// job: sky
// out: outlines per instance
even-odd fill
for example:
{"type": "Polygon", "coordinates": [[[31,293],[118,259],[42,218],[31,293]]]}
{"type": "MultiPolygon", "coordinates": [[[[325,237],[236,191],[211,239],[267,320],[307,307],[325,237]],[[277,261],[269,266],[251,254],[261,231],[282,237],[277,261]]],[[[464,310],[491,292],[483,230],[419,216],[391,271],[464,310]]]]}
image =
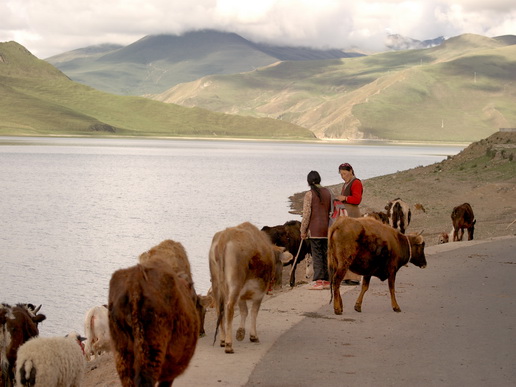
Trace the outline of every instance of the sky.
{"type": "Polygon", "coordinates": [[[411,1],[389,0],[141,0],[0,0],[0,42],[14,41],[24,46],[33,54],[41,59],[79,48],[106,43],[128,45],[147,35],[160,34],[171,34],[178,35],[192,30],[211,29],[236,33],[251,41],[279,45],[345,49],[359,48],[363,50],[380,51],[385,49],[384,41],[388,34],[398,34],[418,40],[425,40],[443,36],[447,38],[466,33],[472,33],[491,37],[510,34],[516,35],[516,0],[421,0],[411,1]]]}

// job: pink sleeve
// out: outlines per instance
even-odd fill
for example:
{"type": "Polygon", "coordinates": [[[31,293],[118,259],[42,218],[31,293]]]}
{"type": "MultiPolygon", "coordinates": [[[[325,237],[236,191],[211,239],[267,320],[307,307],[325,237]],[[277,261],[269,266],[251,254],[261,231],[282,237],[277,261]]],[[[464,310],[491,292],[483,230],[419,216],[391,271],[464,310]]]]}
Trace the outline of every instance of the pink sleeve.
{"type": "Polygon", "coordinates": [[[301,226],[300,230],[301,234],[305,233],[306,234],[308,230],[309,223],[311,214],[312,191],[310,190],[305,194],[304,199],[303,206],[303,210],[301,226]]]}

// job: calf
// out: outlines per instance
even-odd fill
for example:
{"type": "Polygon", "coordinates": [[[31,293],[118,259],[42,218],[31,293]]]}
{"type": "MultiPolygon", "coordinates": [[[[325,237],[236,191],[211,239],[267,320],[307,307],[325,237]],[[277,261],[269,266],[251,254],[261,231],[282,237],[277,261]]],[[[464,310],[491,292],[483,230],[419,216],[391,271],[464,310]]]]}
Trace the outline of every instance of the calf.
{"type": "Polygon", "coordinates": [[[175,378],[185,371],[194,353],[199,333],[199,318],[190,292],[182,280],[163,259],[158,259],[117,271],[112,275],[109,286],[109,324],[115,355],[116,368],[123,386],[154,386],[158,381],[160,386],[171,386],[175,378]]]}
{"type": "Polygon", "coordinates": [[[33,304],[19,304],[12,306],[2,303],[0,306],[0,361],[1,369],[0,382],[3,382],[3,386],[9,387],[14,385],[15,375],[15,365],[17,358],[17,351],[23,344],[31,338],[39,335],[38,324],[46,319],[46,316],[38,313],[41,307],[34,308],[33,304]]]}
{"type": "Polygon", "coordinates": [[[221,334],[220,346],[225,347],[225,353],[233,353],[232,336],[232,327],[235,305],[238,304],[240,311],[240,325],[237,331],[236,337],[240,342],[245,336],[245,322],[248,315],[247,300],[252,302],[251,314],[250,341],[259,342],[256,327],[257,314],[264,296],[273,277],[276,264],[280,261],[284,249],[272,244],[268,236],[250,223],[246,222],[234,227],[228,228],[215,234],[212,241],[209,254],[209,263],[212,287],[217,315],[217,326],[214,341],[220,326],[221,334]]]}
{"type": "Polygon", "coordinates": [[[476,221],[471,205],[468,203],[463,203],[453,209],[451,216],[453,227],[453,241],[462,241],[464,233],[464,229],[467,229],[468,235],[468,240],[473,240],[476,221]]]}
{"type": "Polygon", "coordinates": [[[389,201],[385,208],[387,211],[387,215],[389,219],[389,223],[394,229],[398,229],[404,234],[410,223],[411,219],[411,213],[410,206],[399,198],[389,201]]]}
{"type": "Polygon", "coordinates": [[[199,333],[201,337],[205,336],[204,324],[206,309],[202,302],[200,297],[195,290],[191,268],[186,252],[181,243],[170,240],[165,240],[155,246],[146,252],[142,253],[139,257],[139,262],[142,263],[149,262],[155,260],[162,260],[169,264],[170,268],[184,280],[184,284],[188,288],[191,297],[196,307],[199,316],[200,324],[200,331],[199,333]]]}
{"type": "Polygon", "coordinates": [[[84,325],[84,333],[86,336],[86,341],[84,351],[88,361],[104,352],[107,352],[111,350],[111,339],[109,329],[108,312],[107,305],[93,307],[86,313],[84,325]]]}
{"type": "Polygon", "coordinates": [[[371,218],[357,218],[341,217],[329,228],[328,245],[328,266],[335,314],[342,314],[343,310],[342,300],[339,289],[342,281],[348,269],[363,276],[361,292],[355,304],[355,310],[360,313],[364,294],[368,289],[371,277],[376,275],[381,281],[388,280],[392,308],[396,313],[401,311],[395,297],[395,282],[397,270],[409,262],[419,267],[426,267],[426,261],[424,251],[425,242],[421,234],[402,234],[396,230],[371,218]]]}

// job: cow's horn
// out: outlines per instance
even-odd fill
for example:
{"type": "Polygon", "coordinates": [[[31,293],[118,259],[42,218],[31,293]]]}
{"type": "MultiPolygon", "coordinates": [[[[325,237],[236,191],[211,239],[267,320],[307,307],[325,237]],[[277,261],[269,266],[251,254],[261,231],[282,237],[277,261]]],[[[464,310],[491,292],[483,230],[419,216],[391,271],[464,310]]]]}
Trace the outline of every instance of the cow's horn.
{"type": "Polygon", "coordinates": [[[422,235],[424,231],[423,229],[422,231],[421,231],[416,235],[418,236],[422,235]]]}
{"type": "Polygon", "coordinates": [[[39,311],[42,305],[41,303],[34,311],[35,316],[39,311]]]}

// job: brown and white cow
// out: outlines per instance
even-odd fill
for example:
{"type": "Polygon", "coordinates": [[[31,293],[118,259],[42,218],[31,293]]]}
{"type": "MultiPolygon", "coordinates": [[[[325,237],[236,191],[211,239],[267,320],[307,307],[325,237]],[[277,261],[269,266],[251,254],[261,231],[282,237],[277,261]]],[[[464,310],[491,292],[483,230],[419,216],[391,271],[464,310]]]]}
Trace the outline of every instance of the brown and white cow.
{"type": "Polygon", "coordinates": [[[116,271],[112,276],[109,287],[109,323],[115,357],[116,367],[123,386],[154,386],[158,381],[160,386],[171,386],[175,378],[185,371],[194,353],[199,335],[199,318],[189,290],[182,279],[171,269],[170,264],[163,259],[156,259],[145,263],[116,271]]]}
{"type": "Polygon", "coordinates": [[[171,268],[180,278],[184,279],[184,283],[188,288],[193,301],[195,303],[197,311],[199,315],[200,325],[200,335],[201,337],[205,336],[204,323],[206,313],[206,309],[200,297],[195,290],[191,268],[186,251],[181,243],[168,239],[167,239],[143,253],[139,257],[139,263],[146,263],[156,259],[161,260],[169,264],[171,268]]]}
{"type": "Polygon", "coordinates": [[[18,348],[31,338],[39,335],[38,324],[46,319],[46,316],[38,313],[42,305],[36,308],[31,304],[18,304],[14,306],[2,303],[0,306],[0,358],[1,372],[0,385],[8,387],[14,385],[15,375],[15,366],[18,348]]]}
{"type": "Polygon", "coordinates": [[[464,233],[464,229],[466,229],[468,233],[468,240],[473,240],[476,221],[471,205],[468,203],[463,203],[453,209],[451,216],[453,227],[453,241],[462,241],[464,233]]]}
{"type": "Polygon", "coordinates": [[[377,212],[369,212],[364,214],[363,216],[366,217],[370,217],[379,221],[385,224],[390,224],[389,222],[389,218],[387,214],[383,212],[379,211],[377,212]]]}
{"type": "Polygon", "coordinates": [[[217,327],[214,339],[215,341],[220,326],[220,345],[225,348],[225,353],[233,353],[232,327],[235,307],[238,303],[240,311],[240,324],[236,336],[237,340],[242,341],[245,336],[245,324],[248,313],[247,301],[251,301],[251,315],[250,338],[251,342],[259,342],[256,327],[257,317],[262,300],[268,289],[270,282],[273,278],[276,264],[280,261],[284,249],[273,244],[266,234],[250,223],[246,222],[235,227],[231,227],[216,233],[213,238],[209,254],[209,262],[212,287],[217,315],[217,327]]]}
{"type": "Polygon", "coordinates": [[[371,218],[357,218],[341,217],[329,228],[328,251],[328,266],[335,314],[342,314],[343,310],[342,300],[339,289],[342,281],[348,269],[363,276],[361,292],[355,304],[355,310],[360,313],[364,295],[368,288],[372,276],[378,277],[382,281],[388,279],[392,307],[395,312],[401,311],[395,297],[395,281],[397,271],[409,262],[419,267],[426,267],[426,261],[424,251],[425,242],[421,235],[412,233],[405,235],[394,229],[371,218]]]}
{"type": "Polygon", "coordinates": [[[411,219],[411,213],[410,206],[399,198],[389,201],[385,208],[387,211],[387,215],[389,219],[389,223],[394,229],[398,229],[404,234],[410,223],[411,219]]]}

